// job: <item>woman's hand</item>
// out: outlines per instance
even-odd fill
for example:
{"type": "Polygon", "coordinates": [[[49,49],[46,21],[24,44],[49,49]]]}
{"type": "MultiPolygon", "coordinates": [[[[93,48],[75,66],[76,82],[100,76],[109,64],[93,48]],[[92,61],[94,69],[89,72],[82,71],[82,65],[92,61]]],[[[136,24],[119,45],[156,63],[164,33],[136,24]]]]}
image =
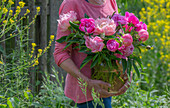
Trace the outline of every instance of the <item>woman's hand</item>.
{"type": "Polygon", "coordinates": [[[95,80],[89,79],[89,81],[87,83],[87,87],[91,92],[93,87],[95,91],[95,92],[99,93],[101,98],[106,98],[112,96],[113,96],[117,93],[119,92],[113,93],[109,93],[108,90],[111,86],[109,83],[104,82],[100,80],[95,80]]]}

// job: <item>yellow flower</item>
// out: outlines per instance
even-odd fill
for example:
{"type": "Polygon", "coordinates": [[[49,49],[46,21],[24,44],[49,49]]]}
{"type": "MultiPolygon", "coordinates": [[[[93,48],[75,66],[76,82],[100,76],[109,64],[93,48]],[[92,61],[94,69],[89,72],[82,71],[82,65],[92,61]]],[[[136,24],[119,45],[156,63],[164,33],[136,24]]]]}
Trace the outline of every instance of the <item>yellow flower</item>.
{"type": "Polygon", "coordinates": [[[157,38],[155,38],[155,42],[157,42],[157,38]]]}
{"type": "Polygon", "coordinates": [[[9,13],[11,16],[13,14],[13,10],[10,10],[9,13]]]}
{"type": "Polygon", "coordinates": [[[144,52],[146,51],[143,49],[141,49],[142,54],[144,52]]]}
{"type": "Polygon", "coordinates": [[[8,22],[5,20],[2,22],[5,24],[8,22]]]}
{"type": "Polygon", "coordinates": [[[11,5],[13,5],[15,3],[11,0],[10,0],[7,2],[11,5]]]}
{"type": "Polygon", "coordinates": [[[35,8],[37,9],[37,12],[40,12],[40,7],[35,8]]]}
{"type": "Polygon", "coordinates": [[[38,65],[39,63],[38,58],[35,62],[35,65],[38,65]]]}
{"type": "Polygon", "coordinates": [[[54,39],[54,35],[51,35],[50,38],[52,41],[54,39]]]}
{"type": "Polygon", "coordinates": [[[138,84],[140,83],[136,83],[136,86],[140,85],[138,84]]]}
{"type": "Polygon", "coordinates": [[[38,49],[38,52],[41,53],[42,53],[42,49],[38,49]]]}
{"type": "Polygon", "coordinates": [[[149,67],[152,65],[149,63],[146,65],[149,67]]]}
{"type": "Polygon", "coordinates": [[[14,20],[10,19],[10,22],[11,24],[14,23],[14,20]]]}
{"type": "Polygon", "coordinates": [[[164,42],[164,39],[163,38],[159,39],[163,42],[164,42]]]}
{"type": "Polygon", "coordinates": [[[35,47],[36,45],[36,43],[32,43],[32,47],[35,47]]]}
{"type": "Polygon", "coordinates": [[[0,64],[3,64],[2,60],[1,62],[0,60],[0,64]]]}
{"type": "Polygon", "coordinates": [[[165,55],[165,58],[169,58],[169,56],[167,55],[165,55]]]}
{"type": "Polygon", "coordinates": [[[145,11],[145,8],[140,9],[143,11],[145,11]]]}
{"type": "Polygon", "coordinates": [[[167,29],[163,30],[167,33],[170,31],[167,29]]]}
{"type": "Polygon", "coordinates": [[[33,47],[32,50],[33,51],[36,49],[33,47]]]}
{"type": "Polygon", "coordinates": [[[19,5],[22,9],[25,5],[25,2],[21,1],[20,0],[19,5]]]}
{"type": "Polygon", "coordinates": [[[150,35],[154,35],[154,33],[152,32],[150,32],[150,35]]]}
{"type": "Polygon", "coordinates": [[[9,35],[12,37],[12,34],[9,35]]]}
{"type": "Polygon", "coordinates": [[[30,13],[30,10],[28,9],[27,8],[26,13],[30,13]]]}
{"type": "Polygon", "coordinates": [[[22,10],[16,10],[16,12],[18,15],[21,11],[22,10]]]}
{"type": "Polygon", "coordinates": [[[17,10],[20,10],[21,9],[20,6],[17,6],[17,10]]]}
{"type": "Polygon", "coordinates": [[[3,13],[6,14],[8,11],[8,9],[4,7],[3,9],[3,13]]]}

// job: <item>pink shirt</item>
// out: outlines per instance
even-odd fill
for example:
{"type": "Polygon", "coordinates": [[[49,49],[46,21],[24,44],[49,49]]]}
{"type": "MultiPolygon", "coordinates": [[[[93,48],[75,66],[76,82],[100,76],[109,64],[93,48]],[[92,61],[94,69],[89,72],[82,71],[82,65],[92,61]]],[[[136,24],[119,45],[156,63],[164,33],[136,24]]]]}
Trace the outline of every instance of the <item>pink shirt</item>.
{"type": "MultiPolygon", "coordinates": [[[[75,11],[77,14],[78,20],[79,20],[84,17],[85,12],[89,17],[95,18],[93,19],[100,18],[109,16],[107,15],[112,15],[115,10],[117,14],[117,5],[115,0],[106,0],[106,2],[102,5],[94,5],[89,3],[84,0],[64,0],[61,5],[59,11],[59,15],[71,11],[75,11]]],[[[65,47],[66,43],[62,43],[62,44],[56,42],[55,47],[54,55],[55,61],[58,66],[65,60],[69,58],[71,58],[78,68],[80,68],[80,65],[87,55],[83,53],[79,53],[77,49],[72,50],[72,47],[70,47],[63,51],[61,50],[65,47]]],[[[80,87],[79,86],[77,79],[72,76],[69,74],[67,74],[65,84],[65,89],[64,91],[66,96],[70,98],[77,103],[82,103],[84,102],[93,100],[91,93],[88,89],[87,92],[87,100],[80,87]]],[[[83,67],[81,71],[83,74],[89,78],[91,77],[91,71],[90,67],[91,63],[89,63],[83,67]]],[[[57,38],[55,39],[58,39],[63,36],[70,34],[70,32],[69,31],[63,32],[60,29],[60,27],[58,27],[57,32],[57,38]]]]}

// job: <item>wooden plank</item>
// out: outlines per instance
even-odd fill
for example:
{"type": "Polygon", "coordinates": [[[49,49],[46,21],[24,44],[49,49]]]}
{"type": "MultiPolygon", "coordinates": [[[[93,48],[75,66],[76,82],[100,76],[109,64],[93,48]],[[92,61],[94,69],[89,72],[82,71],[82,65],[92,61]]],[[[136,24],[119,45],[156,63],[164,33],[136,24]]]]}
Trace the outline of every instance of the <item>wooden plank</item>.
{"type": "MultiPolygon", "coordinates": [[[[35,88],[36,80],[36,72],[32,71],[34,70],[33,66],[31,69],[30,67],[30,88],[34,94],[36,91],[36,86],[35,88]]],[[[29,22],[31,22],[35,15],[35,4],[34,0],[28,0],[28,7],[30,11],[29,18],[29,22]]],[[[29,34],[29,38],[32,39],[29,43],[29,46],[31,46],[31,43],[35,42],[35,37],[36,39],[35,34],[35,26],[33,23],[30,27],[29,34]]]]}
{"type": "MultiPolygon", "coordinates": [[[[41,21],[41,31],[40,44],[40,48],[45,48],[47,45],[47,11],[48,5],[47,7],[48,1],[46,0],[42,0],[41,5],[41,12],[42,10],[40,19],[41,21]]],[[[42,72],[47,72],[47,53],[45,53],[40,59],[40,68],[42,72]]]]}
{"type": "MultiPolygon", "coordinates": [[[[49,8],[50,12],[49,10],[50,14],[50,34],[54,35],[55,36],[56,36],[57,30],[57,19],[59,18],[58,11],[59,13],[59,8],[63,0],[50,0],[49,8]]],[[[51,72],[54,65],[55,69],[55,70],[59,72],[59,76],[61,76],[61,73],[64,77],[66,76],[66,72],[55,64],[54,58],[55,57],[51,56],[52,57],[48,59],[50,59],[50,69],[49,69],[51,72]]],[[[55,46],[55,42],[54,40],[51,46],[50,52],[50,56],[51,55],[53,55],[54,50],[55,46]]]]}

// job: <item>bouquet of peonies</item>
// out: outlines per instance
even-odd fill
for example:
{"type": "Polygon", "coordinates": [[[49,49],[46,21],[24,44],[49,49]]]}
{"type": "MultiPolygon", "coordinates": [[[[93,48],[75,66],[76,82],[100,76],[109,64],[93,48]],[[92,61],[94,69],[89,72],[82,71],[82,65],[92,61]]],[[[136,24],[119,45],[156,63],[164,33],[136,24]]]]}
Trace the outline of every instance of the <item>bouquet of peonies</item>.
{"type": "Polygon", "coordinates": [[[104,81],[108,82],[114,85],[115,80],[114,82],[115,77],[119,77],[121,72],[125,73],[126,72],[130,77],[131,75],[131,71],[132,67],[134,68],[138,76],[140,77],[140,73],[138,67],[142,68],[140,57],[139,57],[141,52],[140,50],[140,46],[144,46],[148,47],[142,42],[144,42],[148,39],[149,35],[147,31],[147,26],[144,22],[139,22],[139,19],[132,13],[127,12],[126,11],[125,16],[123,16],[119,14],[113,13],[113,15],[106,18],[96,18],[98,19],[89,18],[85,13],[85,17],[78,21],[76,15],[77,14],[73,11],[68,12],[68,13],[61,15],[58,21],[60,28],[63,32],[69,30],[72,32],[67,36],[64,36],[57,40],[56,41],[60,43],[64,42],[68,43],[67,44],[64,49],[68,48],[70,45],[75,44],[74,47],[79,49],[79,52],[82,52],[87,54],[87,56],[82,63],[80,67],[81,70],[88,62],[92,61],[91,66],[92,70],[94,70],[92,76],[92,78],[96,79],[100,79],[104,81]],[[119,64],[120,62],[123,69],[120,68],[119,64]]]}

